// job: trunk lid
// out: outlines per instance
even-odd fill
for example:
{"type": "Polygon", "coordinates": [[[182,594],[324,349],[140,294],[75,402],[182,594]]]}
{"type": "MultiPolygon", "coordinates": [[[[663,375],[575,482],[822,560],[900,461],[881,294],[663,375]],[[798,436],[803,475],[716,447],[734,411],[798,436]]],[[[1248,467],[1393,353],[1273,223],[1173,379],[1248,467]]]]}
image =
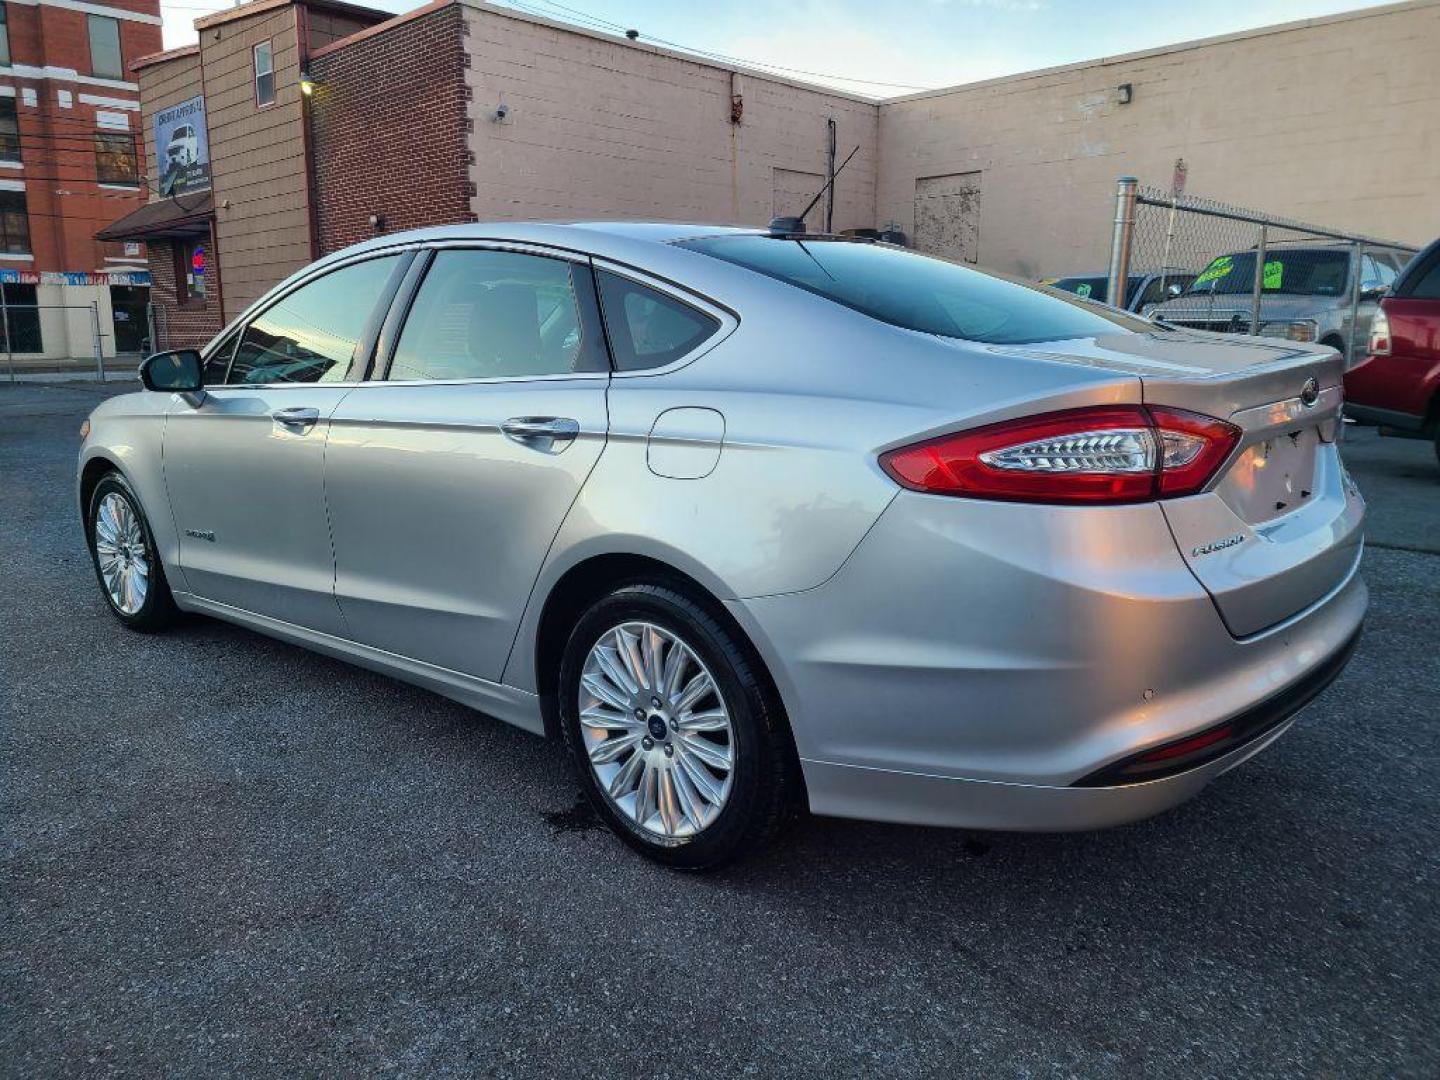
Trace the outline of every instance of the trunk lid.
{"type": "Polygon", "coordinates": [[[1346,581],[1359,561],[1364,503],[1342,467],[1338,451],[1343,362],[1334,349],[1283,342],[1188,332],[1158,331],[1150,334],[1114,335],[1063,344],[1063,353],[1049,353],[1048,358],[1132,372],[1141,379],[1145,403],[1184,409],[1229,421],[1242,430],[1239,446],[1204,492],[1160,503],[1183,559],[1210,594],[1231,633],[1241,638],[1263,631],[1322,599],[1346,581]]]}

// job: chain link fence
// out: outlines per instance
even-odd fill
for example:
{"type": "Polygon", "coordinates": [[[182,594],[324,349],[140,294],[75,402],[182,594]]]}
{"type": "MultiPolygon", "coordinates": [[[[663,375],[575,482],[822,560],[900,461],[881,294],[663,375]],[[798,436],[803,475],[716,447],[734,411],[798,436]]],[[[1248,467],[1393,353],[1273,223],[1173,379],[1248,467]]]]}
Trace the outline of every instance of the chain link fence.
{"type": "Polygon", "coordinates": [[[35,378],[93,378],[103,382],[117,373],[126,374],[138,361],[138,355],[114,354],[114,336],[104,324],[98,303],[80,304],[14,304],[0,300],[0,377],[10,382],[35,378]]]}
{"type": "Polygon", "coordinates": [[[1347,367],[1363,358],[1371,321],[1379,300],[1416,249],[1403,244],[1327,228],[1205,199],[1142,186],[1129,177],[1119,180],[1106,296],[1126,296],[1124,306],[1172,325],[1214,332],[1249,334],[1332,345],[1346,357],[1347,367]]]}

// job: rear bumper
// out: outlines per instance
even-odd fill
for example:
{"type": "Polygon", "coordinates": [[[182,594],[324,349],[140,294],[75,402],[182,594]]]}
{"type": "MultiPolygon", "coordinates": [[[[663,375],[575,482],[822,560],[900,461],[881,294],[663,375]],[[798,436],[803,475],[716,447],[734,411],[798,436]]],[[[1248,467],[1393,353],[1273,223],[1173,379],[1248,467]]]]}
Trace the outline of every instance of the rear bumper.
{"type": "Polygon", "coordinates": [[[823,815],[915,825],[1027,832],[1072,832],[1107,828],[1151,817],[1190,799],[1212,780],[1264,750],[1288,730],[1293,719],[1274,728],[1256,740],[1202,766],[1159,780],[1113,787],[1064,787],[994,782],[805,761],[804,771],[812,812],[823,815]]]}
{"type": "Polygon", "coordinates": [[[803,763],[811,811],[822,815],[940,827],[958,827],[1002,831],[1069,832],[1107,828],[1151,817],[1190,799],[1214,779],[1264,751],[1290,729],[1299,713],[1331,684],[1347,664],[1360,637],[1358,630],[1333,656],[1325,658],[1314,671],[1270,698],[1226,722],[1246,729],[1243,736],[1199,761],[1184,762],[1179,769],[1151,779],[1128,781],[1121,775],[1125,759],[1067,786],[1033,785],[976,780],[808,761],[803,763]]]}
{"type": "Polygon", "coordinates": [[[1347,664],[1359,642],[1361,633],[1357,630],[1341,648],[1291,685],[1208,730],[1172,743],[1160,749],[1122,759],[1075,782],[1074,787],[1116,787],[1167,779],[1199,768],[1263,740],[1273,731],[1288,723],[1335,680],[1347,664]]]}
{"type": "Polygon", "coordinates": [[[1151,779],[1125,780],[1122,761],[1066,787],[982,781],[808,761],[803,763],[811,807],[816,814],[918,825],[1009,831],[1066,832],[1106,828],[1150,817],[1188,800],[1215,778],[1240,765],[1269,747],[1290,729],[1299,713],[1334,681],[1347,664],[1360,638],[1358,630],[1339,650],[1290,687],[1226,722],[1245,729],[1242,737],[1197,761],[1181,762],[1181,767],[1151,779]]]}
{"type": "Polygon", "coordinates": [[[1293,714],[1277,697],[1302,684],[1322,685],[1328,665],[1347,648],[1363,620],[1368,594],[1356,570],[1308,608],[1258,634],[1240,640],[1229,634],[1210,597],[1185,564],[1157,504],[1089,509],[974,502],[902,493],[832,580],[806,592],[733,601],[730,608],[762,652],[787,708],[814,813],[878,820],[995,829],[1086,829],[1139,818],[1172,806],[1279,737],[1293,714]],[[1147,782],[1076,786],[1113,765],[1263,709],[1270,703],[1268,717],[1212,759],[1187,759],[1183,772],[1147,782]]]}

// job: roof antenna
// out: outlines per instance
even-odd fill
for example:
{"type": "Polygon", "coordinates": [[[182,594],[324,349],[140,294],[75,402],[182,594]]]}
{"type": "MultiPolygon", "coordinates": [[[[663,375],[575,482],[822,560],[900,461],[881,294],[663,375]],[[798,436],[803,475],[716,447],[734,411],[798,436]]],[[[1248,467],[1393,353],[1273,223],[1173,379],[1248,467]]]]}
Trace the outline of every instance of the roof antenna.
{"type": "Polygon", "coordinates": [[[802,235],[806,234],[805,218],[816,205],[860,148],[857,144],[805,208],[800,215],[795,217],[779,216],[772,219],[769,225],[769,231],[772,236],[785,236],[802,235]]]}

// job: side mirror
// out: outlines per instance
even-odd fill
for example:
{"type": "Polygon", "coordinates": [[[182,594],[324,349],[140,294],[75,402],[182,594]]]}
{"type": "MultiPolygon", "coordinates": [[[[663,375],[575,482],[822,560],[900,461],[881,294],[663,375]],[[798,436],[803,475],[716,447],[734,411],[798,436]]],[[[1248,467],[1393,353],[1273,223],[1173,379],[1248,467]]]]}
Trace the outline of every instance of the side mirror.
{"type": "Polygon", "coordinates": [[[193,349],[182,349],[152,354],[142,362],[139,371],[142,384],[146,390],[181,393],[195,393],[201,391],[203,384],[203,367],[200,353],[193,349]]]}
{"type": "Polygon", "coordinates": [[[1381,299],[1388,291],[1388,287],[1377,285],[1373,285],[1368,287],[1362,286],[1359,296],[1360,301],[1373,301],[1381,299]]]}
{"type": "Polygon", "coordinates": [[[1184,285],[1179,282],[1171,282],[1167,284],[1165,292],[1167,297],[1172,299],[1180,297],[1184,292],[1184,285]]]}

